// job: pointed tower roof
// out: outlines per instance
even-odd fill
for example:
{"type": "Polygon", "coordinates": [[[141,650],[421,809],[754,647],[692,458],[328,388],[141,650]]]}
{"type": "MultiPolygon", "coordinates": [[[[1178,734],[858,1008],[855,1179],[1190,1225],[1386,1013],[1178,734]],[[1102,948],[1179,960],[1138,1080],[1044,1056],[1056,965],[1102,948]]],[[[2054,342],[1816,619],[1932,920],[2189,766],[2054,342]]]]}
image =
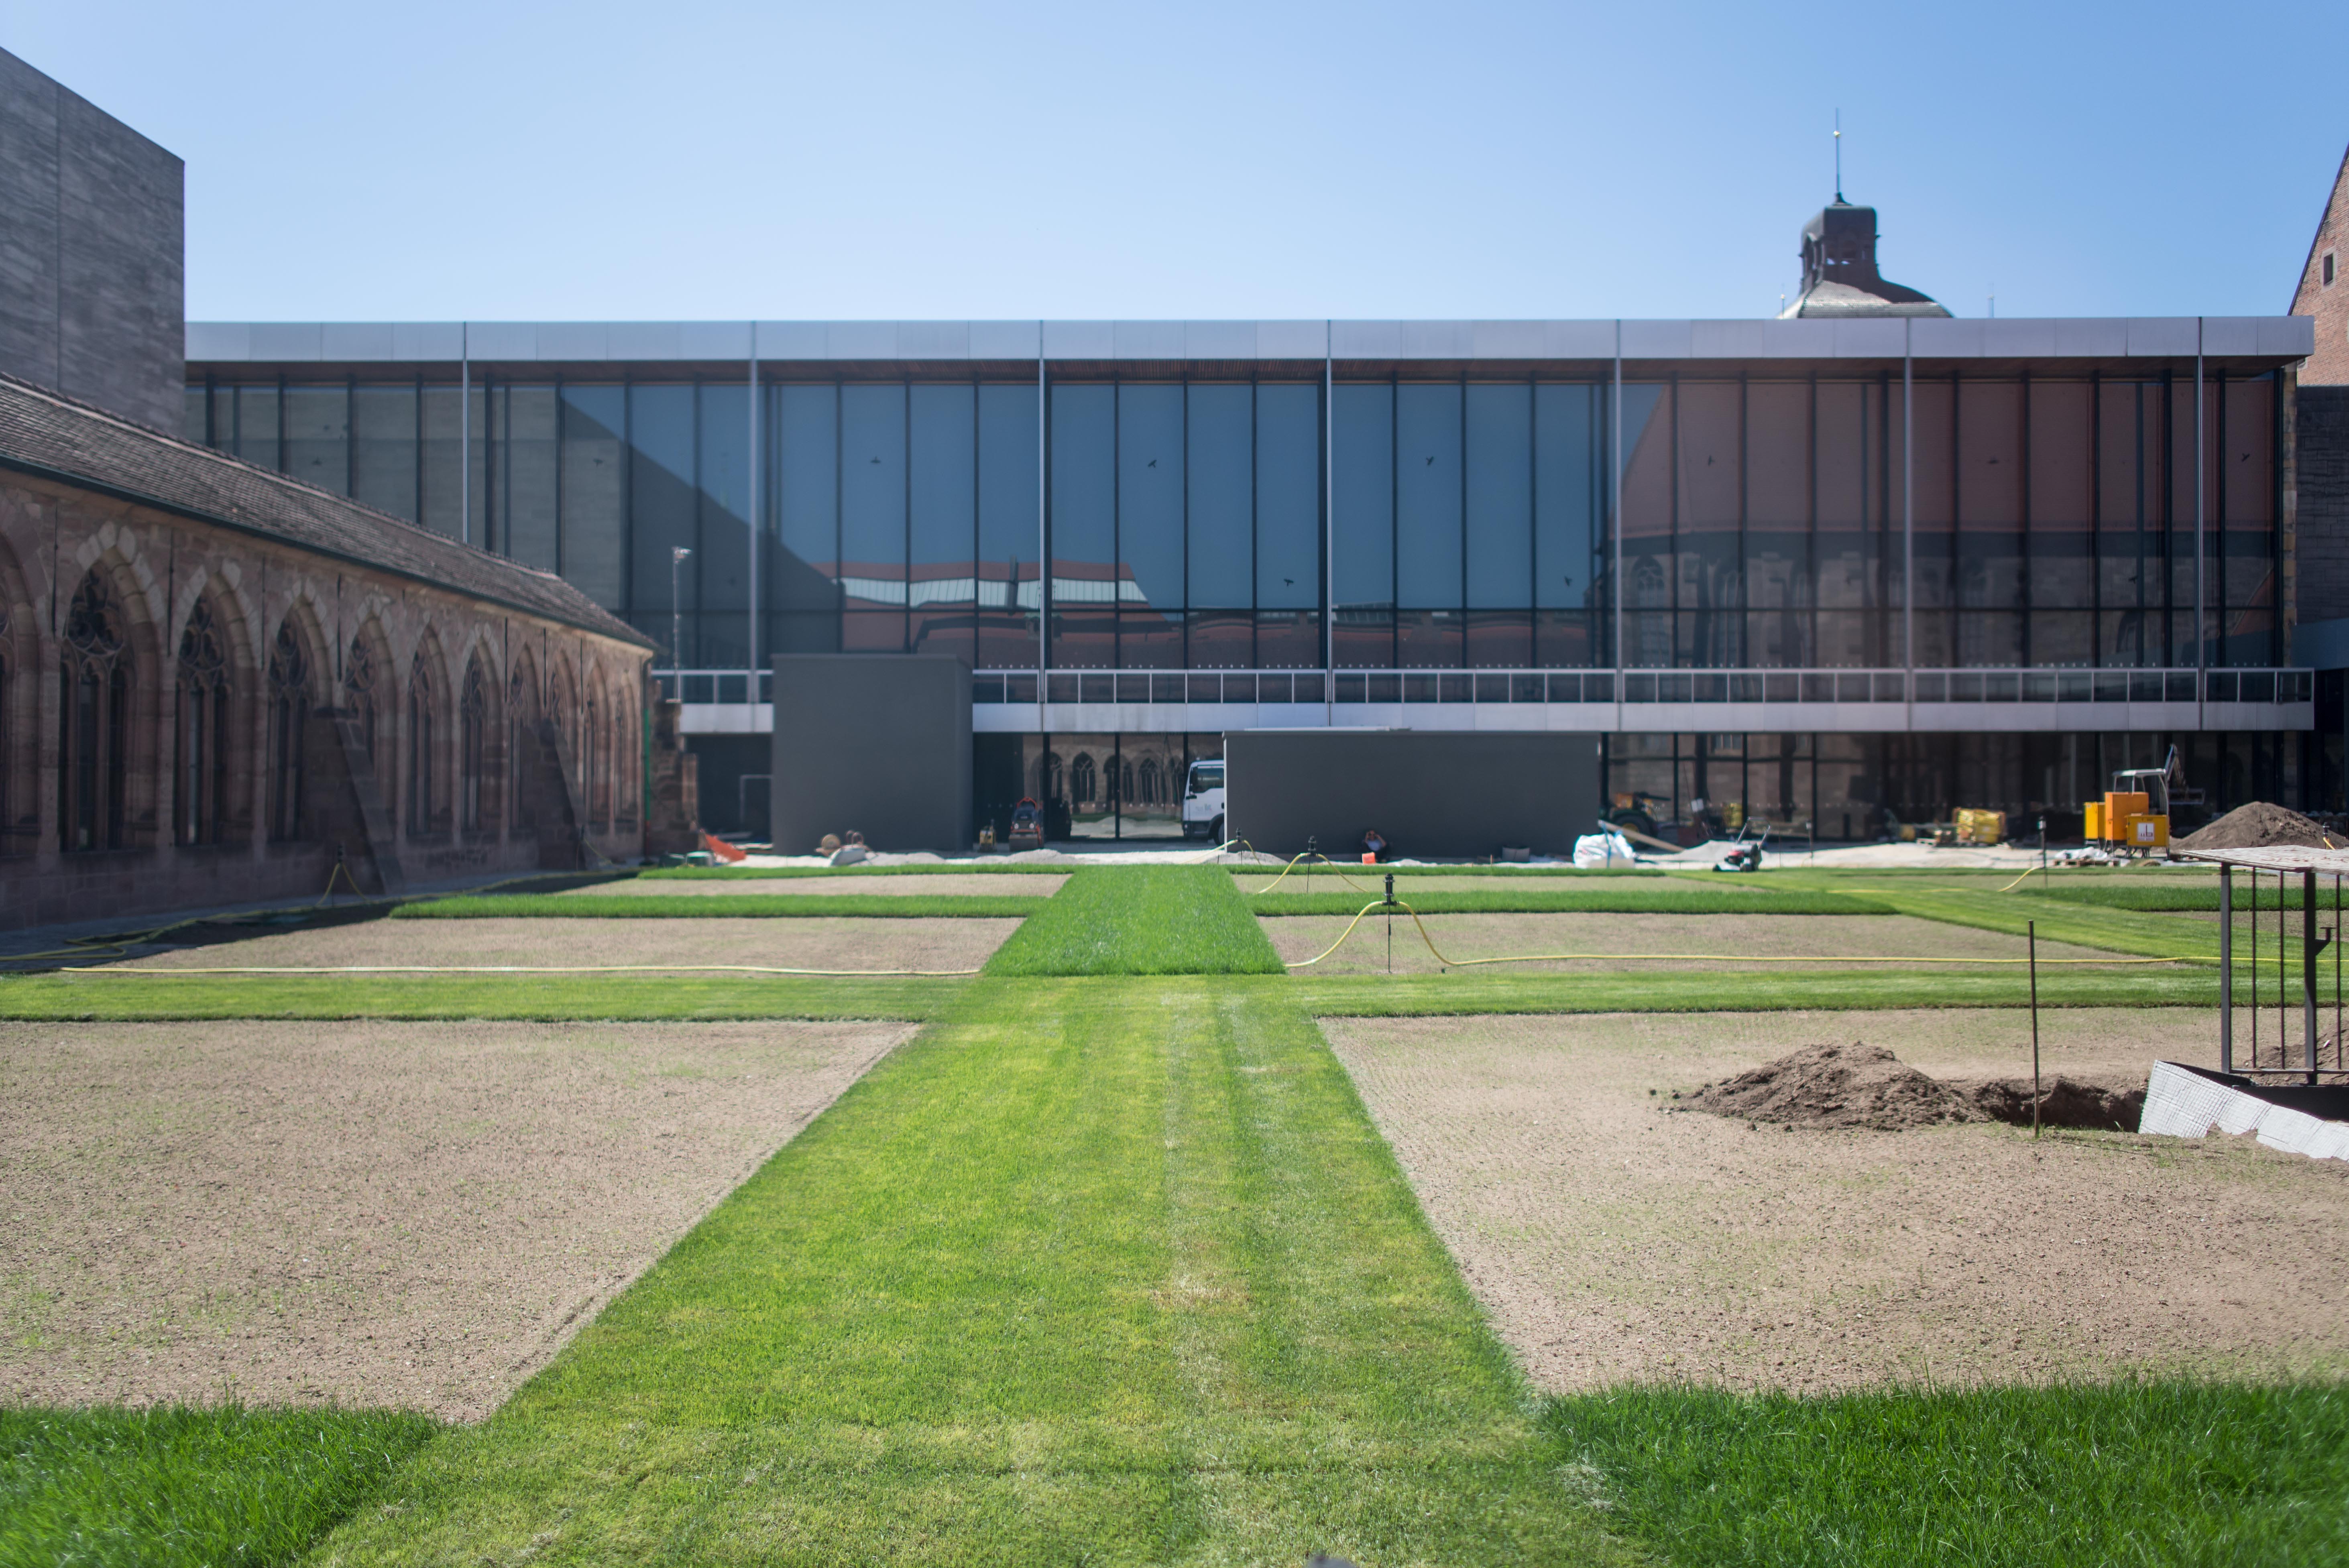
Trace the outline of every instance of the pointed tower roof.
{"type": "Polygon", "coordinates": [[[1878,269],[1876,209],[1847,202],[1838,192],[1837,199],[1804,225],[1802,243],[1804,283],[1801,294],[1782,314],[1782,319],[1891,316],[1949,316],[1951,312],[1920,292],[1884,280],[1878,269]]]}

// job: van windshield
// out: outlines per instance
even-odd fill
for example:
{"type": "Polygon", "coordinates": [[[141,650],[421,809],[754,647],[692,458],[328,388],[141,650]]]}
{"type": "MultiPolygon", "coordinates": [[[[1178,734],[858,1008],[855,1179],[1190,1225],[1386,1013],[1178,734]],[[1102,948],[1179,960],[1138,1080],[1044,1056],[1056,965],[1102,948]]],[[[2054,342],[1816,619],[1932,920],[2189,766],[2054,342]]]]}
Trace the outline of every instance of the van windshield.
{"type": "Polygon", "coordinates": [[[1224,766],[1221,762],[1195,764],[1190,778],[1190,791],[1195,793],[1224,787],[1224,766]]]}

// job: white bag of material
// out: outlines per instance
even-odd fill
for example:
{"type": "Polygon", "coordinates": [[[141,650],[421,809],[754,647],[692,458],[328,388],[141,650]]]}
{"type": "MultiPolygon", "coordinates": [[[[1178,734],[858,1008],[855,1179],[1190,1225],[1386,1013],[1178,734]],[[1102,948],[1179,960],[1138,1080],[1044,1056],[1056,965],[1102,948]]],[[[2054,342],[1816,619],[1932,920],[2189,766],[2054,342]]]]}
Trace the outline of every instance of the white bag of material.
{"type": "Polygon", "coordinates": [[[847,866],[864,862],[868,857],[867,847],[862,844],[847,844],[835,851],[830,858],[829,863],[833,866],[847,866]]]}
{"type": "Polygon", "coordinates": [[[1601,832],[1578,837],[1573,849],[1573,863],[1578,869],[1603,869],[1614,863],[1628,866],[1635,863],[1635,856],[1630,841],[1619,833],[1601,832]]]}

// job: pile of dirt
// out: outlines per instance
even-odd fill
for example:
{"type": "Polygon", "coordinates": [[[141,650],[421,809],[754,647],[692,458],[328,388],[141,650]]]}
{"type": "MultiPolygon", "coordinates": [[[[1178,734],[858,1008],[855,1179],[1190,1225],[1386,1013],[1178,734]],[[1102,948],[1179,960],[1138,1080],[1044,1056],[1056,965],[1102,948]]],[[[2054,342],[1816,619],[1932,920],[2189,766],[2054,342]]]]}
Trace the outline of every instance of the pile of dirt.
{"type": "Polygon", "coordinates": [[[2267,802],[2251,802],[2230,812],[2195,832],[2176,841],[2176,848],[2199,851],[2281,847],[2326,848],[2328,835],[2320,824],[2291,810],[2267,802]]]}
{"type": "MultiPolygon", "coordinates": [[[[2038,1121],[2041,1126],[2123,1131],[2136,1131],[2141,1119],[2146,1092],[2145,1084],[2130,1086],[2094,1082],[2060,1075],[2041,1084],[2038,1121]]],[[[2027,1127],[2033,1123],[2033,1087],[2029,1078],[2011,1078],[1953,1086],[1991,1119],[2027,1127]]]]}
{"type": "Polygon", "coordinates": [[[1806,1129],[1856,1128],[1889,1130],[1987,1119],[1985,1112],[1963,1093],[1903,1064],[1887,1048],[1857,1043],[1811,1047],[1721,1082],[1706,1085],[1685,1099],[1686,1107],[1739,1119],[1806,1129]]]}

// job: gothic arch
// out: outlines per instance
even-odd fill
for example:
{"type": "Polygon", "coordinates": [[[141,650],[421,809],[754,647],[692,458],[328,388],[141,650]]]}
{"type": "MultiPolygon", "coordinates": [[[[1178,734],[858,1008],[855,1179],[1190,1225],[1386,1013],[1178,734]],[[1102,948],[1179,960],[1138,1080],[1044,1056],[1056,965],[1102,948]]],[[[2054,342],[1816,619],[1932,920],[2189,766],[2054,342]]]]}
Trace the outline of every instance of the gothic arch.
{"type": "Polygon", "coordinates": [[[375,767],[376,775],[388,805],[393,773],[389,766],[398,708],[398,689],[389,647],[380,620],[371,615],[363,619],[342,651],[334,703],[355,721],[361,748],[375,767]]]}
{"type": "Polygon", "coordinates": [[[37,746],[34,736],[40,708],[36,688],[40,668],[38,626],[23,574],[5,540],[0,540],[0,856],[33,851],[39,828],[39,804],[36,796],[37,746]]]}
{"type": "Polygon", "coordinates": [[[502,816],[503,792],[500,787],[505,757],[502,695],[485,648],[477,644],[467,658],[458,692],[456,744],[457,806],[460,828],[470,833],[495,832],[502,816]]]}
{"type": "Polygon", "coordinates": [[[160,695],[171,688],[160,676],[160,651],[146,576],[117,550],[96,551],[62,605],[58,646],[57,832],[59,847],[67,853],[118,849],[152,841],[160,801],[155,764],[160,695]]]}
{"type": "Polygon", "coordinates": [[[264,681],[264,826],[267,838],[275,841],[296,841],[310,836],[308,758],[317,709],[327,703],[330,666],[325,655],[326,644],[312,604],[297,597],[280,618],[268,650],[264,681]]]}
{"type": "Polygon", "coordinates": [[[454,818],[452,779],[457,694],[437,635],[429,625],[420,634],[402,683],[404,697],[401,787],[407,831],[413,836],[448,832],[454,818]]]}

